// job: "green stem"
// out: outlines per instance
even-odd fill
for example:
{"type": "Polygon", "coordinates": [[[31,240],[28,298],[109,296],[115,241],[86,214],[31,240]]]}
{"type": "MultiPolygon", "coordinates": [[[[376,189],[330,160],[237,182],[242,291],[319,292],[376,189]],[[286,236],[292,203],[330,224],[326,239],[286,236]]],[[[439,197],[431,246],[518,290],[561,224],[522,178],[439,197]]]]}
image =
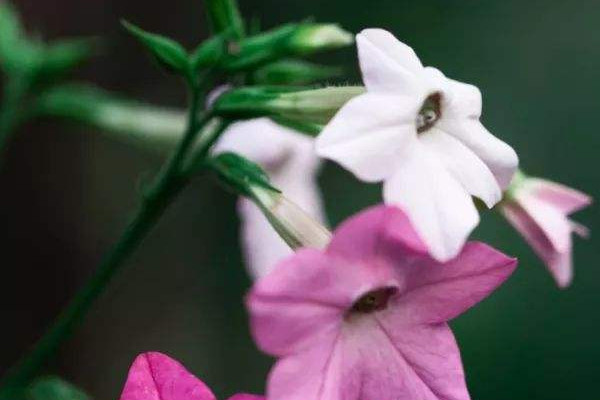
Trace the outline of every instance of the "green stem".
{"type": "Polygon", "coordinates": [[[67,338],[74,328],[81,320],[118,271],[123,267],[125,261],[140,244],[171,202],[171,201],[188,182],[188,178],[179,173],[180,167],[198,132],[213,116],[208,112],[198,119],[197,115],[200,104],[200,97],[199,90],[193,89],[187,129],[185,135],[170,159],[157,177],[154,183],[146,193],[140,206],[119,240],[101,264],[96,273],[59,316],[47,332],[24,358],[9,371],[2,381],[0,387],[0,399],[4,399],[6,394],[24,385],[39,372],[46,360],[53,355],[61,343],[67,338]]]}
{"type": "Polygon", "coordinates": [[[20,121],[20,116],[22,112],[21,106],[30,86],[31,82],[27,74],[20,74],[7,77],[6,84],[4,92],[2,105],[0,109],[0,157],[2,157],[6,145],[12,133],[20,121]]]}

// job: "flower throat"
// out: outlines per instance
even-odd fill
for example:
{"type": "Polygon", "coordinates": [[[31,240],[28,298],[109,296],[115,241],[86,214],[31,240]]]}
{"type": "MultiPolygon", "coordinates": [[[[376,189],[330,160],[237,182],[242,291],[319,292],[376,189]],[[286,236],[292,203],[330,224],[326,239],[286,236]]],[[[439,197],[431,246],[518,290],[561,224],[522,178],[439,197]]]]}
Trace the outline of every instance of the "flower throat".
{"type": "Polygon", "coordinates": [[[417,116],[416,122],[417,128],[417,133],[422,133],[430,129],[440,119],[441,115],[441,98],[442,96],[440,92],[435,92],[427,97],[424,103],[417,116]]]}
{"type": "Polygon", "coordinates": [[[351,309],[351,313],[370,313],[382,310],[387,308],[388,303],[391,296],[396,292],[396,288],[392,288],[388,287],[374,290],[367,293],[360,297],[353,305],[351,309]]]}

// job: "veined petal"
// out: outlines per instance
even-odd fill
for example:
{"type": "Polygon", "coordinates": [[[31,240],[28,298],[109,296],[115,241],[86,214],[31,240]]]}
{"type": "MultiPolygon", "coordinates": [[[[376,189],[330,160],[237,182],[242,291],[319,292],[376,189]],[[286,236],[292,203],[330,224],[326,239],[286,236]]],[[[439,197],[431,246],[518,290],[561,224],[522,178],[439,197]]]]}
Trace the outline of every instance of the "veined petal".
{"type": "Polygon", "coordinates": [[[510,258],[498,251],[482,243],[469,242],[457,257],[446,263],[442,264],[430,259],[422,258],[410,264],[403,263],[400,258],[396,264],[403,266],[397,272],[403,277],[398,280],[405,281],[405,288],[393,299],[393,304],[381,313],[381,320],[396,326],[410,326],[424,324],[436,324],[448,321],[456,317],[485,298],[505,281],[512,273],[516,267],[516,259],[510,258]]]}
{"type": "Polygon", "coordinates": [[[214,396],[208,387],[184,368],[180,363],[161,353],[152,352],[142,354],[136,358],[130,369],[125,386],[119,400],[215,400],[214,396]]]}
{"type": "Polygon", "coordinates": [[[357,35],[356,39],[360,66],[364,83],[368,91],[394,93],[419,97],[423,96],[425,89],[419,73],[422,66],[411,48],[405,45],[386,32],[378,29],[367,29],[357,35]]]}
{"type": "Polygon", "coordinates": [[[412,147],[412,151],[404,153],[401,165],[397,166],[394,175],[384,183],[384,198],[386,203],[399,206],[408,216],[416,231],[427,246],[433,257],[441,261],[445,261],[457,256],[471,232],[479,222],[479,217],[471,197],[456,179],[452,177],[442,164],[419,143],[412,147]]]}
{"type": "Polygon", "coordinates": [[[568,215],[588,206],[592,203],[592,198],[584,193],[561,184],[538,178],[527,178],[527,188],[536,198],[553,206],[565,214],[568,215]]]}
{"type": "Polygon", "coordinates": [[[456,180],[460,182],[465,190],[472,195],[477,197],[484,201],[488,208],[491,208],[501,200],[502,194],[497,182],[494,176],[484,162],[480,159],[467,147],[454,137],[438,129],[433,129],[418,136],[419,140],[432,152],[437,156],[456,180]]]}
{"type": "Polygon", "coordinates": [[[334,335],[343,319],[344,314],[360,296],[372,290],[383,287],[394,287],[398,285],[391,267],[384,263],[353,263],[352,268],[348,268],[348,260],[333,257],[317,250],[303,249],[277,265],[271,273],[256,283],[247,299],[247,306],[251,315],[251,330],[260,348],[266,352],[278,356],[291,354],[320,339],[334,335]]]}
{"type": "MultiPolygon", "coordinates": [[[[403,397],[396,393],[396,397],[388,397],[392,400],[400,398],[410,398],[444,400],[466,400],[470,398],[466,385],[460,353],[453,334],[447,324],[424,325],[414,326],[409,329],[402,329],[391,321],[376,318],[381,330],[385,337],[381,338],[387,340],[389,345],[383,348],[390,348],[390,355],[397,357],[397,362],[405,364],[410,372],[405,374],[405,378],[410,378],[413,382],[405,382],[405,387],[413,387],[416,393],[408,397],[403,397]]],[[[372,371],[374,377],[380,370],[389,370],[386,363],[382,363],[376,370],[372,371]]],[[[384,398],[380,396],[371,396],[365,398],[384,398]]],[[[397,377],[391,378],[398,381],[397,377]]]]}
{"type": "Polygon", "coordinates": [[[365,94],[351,100],[346,104],[325,128],[316,140],[316,150],[318,155],[335,161],[356,175],[359,179],[369,182],[376,182],[388,178],[395,165],[400,157],[400,153],[405,151],[416,135],[416,127],[415,122],[419,106],[414,99],[408,97],[373,94],[365,94]]]}
{"type": "Polygon", "coordinates": [[[439,122],[439,128],[445,132],[455,137],[474,152],[488,167],[495,177],[499,185],[502,190],[506,189],[517,169],[519,160],[517,155],[513,149],[507,144],[494,136],[482,125],[480,121],[473,119],[454,119],[442,117],[439,122]]]}

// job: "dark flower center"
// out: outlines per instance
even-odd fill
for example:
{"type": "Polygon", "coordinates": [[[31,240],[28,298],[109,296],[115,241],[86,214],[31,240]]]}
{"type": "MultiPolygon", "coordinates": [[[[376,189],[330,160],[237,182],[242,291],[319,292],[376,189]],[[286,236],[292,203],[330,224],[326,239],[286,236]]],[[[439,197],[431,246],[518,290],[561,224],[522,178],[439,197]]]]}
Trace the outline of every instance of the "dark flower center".
{"type": "Polygon", "coordinates": [[[417,133],[422,133],[434,126],[436,122],[440,119],[441,115],[441,104],[442,94],[439,92],[435,92],[427,97],[422,107],[417,116],[416,122],[417,128],[417,133]]]}
{"type": "Polygon", "coordinates": [[[387,308],[388,302],[391,296],[395,294],[397,289],[392,287],[383,288],[374,290],[367,293],[360,297],[353,305],[351,309],[351,313],[370,313],[382,310],[387,308]]]}

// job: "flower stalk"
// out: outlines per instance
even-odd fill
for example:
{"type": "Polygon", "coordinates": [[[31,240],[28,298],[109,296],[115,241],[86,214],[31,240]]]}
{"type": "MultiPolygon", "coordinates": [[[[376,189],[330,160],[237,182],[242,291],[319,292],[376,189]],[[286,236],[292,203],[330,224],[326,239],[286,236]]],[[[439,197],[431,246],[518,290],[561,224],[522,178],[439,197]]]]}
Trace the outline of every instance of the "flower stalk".
{"type": "Polygon", "coordinates": [[[202,105],[200,92],[196,85],[192,84],[191,102],[186,132],[170,159],[165,165],[150,188],[145,194],[138,209],[134,214],[120,238],[102,262],[95,274],[58,317],[46,333],[23,359],[9,371],[0,384],[0,400],[13,393],[12,391],[24,385],[37,374],[48,358],[53,355],[62,342],[69,336],[113,278],[123,267],[125,262],[155,225],[172,200],[186,185],[188,178],[180,173],[181,166],[198,133],[212,118],[210,111],[198,118],[198,111],[202,105]]]}

